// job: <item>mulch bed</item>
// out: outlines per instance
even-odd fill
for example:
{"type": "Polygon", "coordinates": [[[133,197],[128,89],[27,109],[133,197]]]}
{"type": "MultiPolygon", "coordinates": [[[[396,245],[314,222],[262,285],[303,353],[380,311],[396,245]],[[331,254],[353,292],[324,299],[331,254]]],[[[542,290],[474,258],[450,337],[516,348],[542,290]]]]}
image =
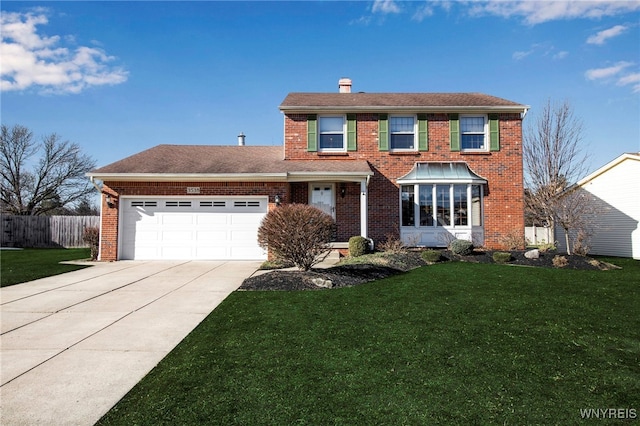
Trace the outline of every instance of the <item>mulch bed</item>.
{"type": "MultiPolygon", "coordinates": [[[[332,288],[348,287],[358,285],[392,276],[418,267],[426,265],[417,251],[410,251],[402,255],[402,260],[396,263],[392,261],[390,266],[385,266],[370,264],[353,264],[336,266],[324,269],[313,269],[309,271],[283,270],[277,270],[252,276],[244,281],[238,290],[279,290],[283,291],[300,290],[323,290],[327,288],[316,285],[313,280],[331,281],[332,288]]],[[[512,260],[507,264],[534,267],[543,267],[554,268],[553,259],[558,253],[554,252],[540,253],[539,259],[527,259],[524,255],[525,251],[511,251],[512,260]]],[[[613,265],[602,262],[589,257],[573,255],[559,255],[565,257],[568,263],[562,269],[597,270],[603,270],[617,268],[613,265]]],[[[470,256],[458,256],[446,250],[442,250],[442,261],[461,261],[477,263],[495,263],[493,259],[493,251],[476,250],[470,256]]]]}

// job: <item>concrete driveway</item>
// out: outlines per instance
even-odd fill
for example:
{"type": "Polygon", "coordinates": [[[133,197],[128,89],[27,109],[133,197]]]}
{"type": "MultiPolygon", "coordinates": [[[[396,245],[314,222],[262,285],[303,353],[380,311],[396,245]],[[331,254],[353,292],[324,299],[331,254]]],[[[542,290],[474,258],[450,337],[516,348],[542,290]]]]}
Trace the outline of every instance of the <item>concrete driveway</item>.
{"type": "Polygon", "coordinates": [[[0,353],[0,423],[10,425],[92,425],[116,403],[223,300],[259,267],[260,262],[191,261],[159,262],[122,261],[100,264],[81,270],[0,289],[1,318],[0,353]]]}

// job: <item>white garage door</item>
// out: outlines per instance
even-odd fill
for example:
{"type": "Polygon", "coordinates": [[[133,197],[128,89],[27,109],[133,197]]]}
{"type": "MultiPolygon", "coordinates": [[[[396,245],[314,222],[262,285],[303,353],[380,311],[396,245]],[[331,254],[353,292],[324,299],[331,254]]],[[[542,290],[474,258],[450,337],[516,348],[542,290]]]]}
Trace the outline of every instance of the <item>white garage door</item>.
{"type": "Polygon", "coordinates": [[[120,259],[153,260],[159,259],[170,260],[186,259],[239,260],[266,260],[266,252],[257,245],[257,231],[267,211],[268,197],[260,198],[234,197],[222,198],[124,198],[121,215],[120,252],[120,259]]]}

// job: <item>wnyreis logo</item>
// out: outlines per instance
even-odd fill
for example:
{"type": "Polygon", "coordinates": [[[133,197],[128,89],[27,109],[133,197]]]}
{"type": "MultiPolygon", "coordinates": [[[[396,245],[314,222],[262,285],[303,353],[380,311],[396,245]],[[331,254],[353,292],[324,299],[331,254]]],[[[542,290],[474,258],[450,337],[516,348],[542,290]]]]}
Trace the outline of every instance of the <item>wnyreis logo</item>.
{"type": "Polygon", "coordinates": [[[618,419],[631,420],[639,418],[638,417],[636,408],[622,408],[618,409],[614,408],[599,409],[595,408],[588,408],[584,409],[580,409],[580,415],[582,419],[618,419]]]}

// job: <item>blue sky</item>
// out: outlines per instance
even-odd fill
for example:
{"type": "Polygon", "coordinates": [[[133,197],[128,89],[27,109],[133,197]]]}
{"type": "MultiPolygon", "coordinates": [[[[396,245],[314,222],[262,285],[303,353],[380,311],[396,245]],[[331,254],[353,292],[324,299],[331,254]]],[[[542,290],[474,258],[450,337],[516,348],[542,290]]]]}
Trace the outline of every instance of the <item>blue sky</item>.
{"type": "Polygon", "coordinates": [[[388,1],[202,2],[37,2],[2,1],[1,100],[2,125],[22,124],[39,136],[54,133],[81,145],[100,167],[158,144],[236,144],[239,132],[247,134],[247,145],[282,145],[284,119],[277,107],[289,92],[335,92],[340,77],[352,78],[354,91],[377,92],[482,92],[532,106],[524,125],[530,124],[547,100],[569,101],[584,124],[584,148],[592,155],[590,170],[596,169],[624,152],[640,152],[640,1],[388,1]]]}

